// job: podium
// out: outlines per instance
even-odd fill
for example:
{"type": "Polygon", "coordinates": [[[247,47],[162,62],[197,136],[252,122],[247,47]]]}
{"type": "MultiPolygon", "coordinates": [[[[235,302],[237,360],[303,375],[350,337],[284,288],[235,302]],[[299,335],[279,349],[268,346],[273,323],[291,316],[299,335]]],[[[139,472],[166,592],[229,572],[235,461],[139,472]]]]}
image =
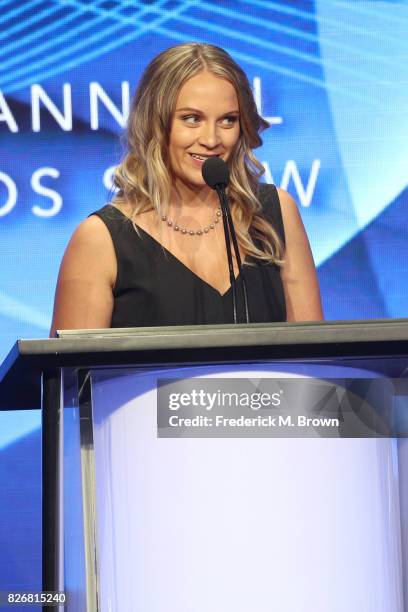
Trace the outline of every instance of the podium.
{"type": "MultiPolygon", "coordinates": [[[[0,409],[42,408],[43,591],[67,591],[66,611],[107,611],[248,612],[315,610],[335,612],[357,610],[408,612],[408,446],[405,438],[380,434],[376,437],[321,437],[317,435],[206,434],[203,429],[182,429],[179,434],[160,427],[158,407],[162,386],[172,381],[217,381],[216,389],[227,381],[289,380],[304,385],[309,381],[366,380],[399,381],[402,390],[408,373],[408,319],[345,322],[65,331],[56,339],[18,341],[0,368],[0,409]]],[[[408,399],[403,390],[399,395],[398,413],[403,422],[408,399]]]]}

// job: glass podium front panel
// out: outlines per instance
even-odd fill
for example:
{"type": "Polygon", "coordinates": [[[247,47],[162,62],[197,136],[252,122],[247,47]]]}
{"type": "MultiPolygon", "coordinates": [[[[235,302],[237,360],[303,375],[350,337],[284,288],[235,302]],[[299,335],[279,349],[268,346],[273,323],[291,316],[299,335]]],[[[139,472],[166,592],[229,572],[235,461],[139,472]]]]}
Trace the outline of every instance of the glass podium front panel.
{"type": "MultiPolygon", "coordinates": [[[[368,611],[373,612],[404,612],[405,520],[400,506],[407,469],[405,438],[375,438],[159,437],[157,421],[157,388],[159,379],[220,378],[257,380],[277,377],[327,379],[384,377],[379,367],[369,368],[345,365],[291,362],[248,365],[95,370],[90,373],[92,412],[72,406],[66,425],[65,451],[78,452],[65,479],[71,497],[65,500],[66,526],[65,546],[67,591],[74,575],[88,610],[144,612],[176,611],[181,612],[256,612],[312,610],[318,612],[368,611]],[[77,431],[90,426],[91,432],[77,431]]],[[[67,610],[85,609],[74,603],[67,610]]]]}

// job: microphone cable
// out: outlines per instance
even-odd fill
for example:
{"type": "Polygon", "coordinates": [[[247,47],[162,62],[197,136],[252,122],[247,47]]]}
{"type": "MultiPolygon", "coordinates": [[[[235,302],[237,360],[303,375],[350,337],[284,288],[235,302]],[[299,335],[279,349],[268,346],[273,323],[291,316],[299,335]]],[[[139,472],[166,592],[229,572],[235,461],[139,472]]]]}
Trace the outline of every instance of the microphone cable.
{"type": "MultiPolygon", "coordinates": [[[[230,249],[229,240],[229,236],[231,237],[237,262],[239,276],[241,279],[243,292],[246,324],[250,322],[249,315],[247,289],[245,275],[239,250],[238,243],[234,226],[226,193],[224,187],[217,187],[216,189],[219,197],[222,209],[225,214],[228,224],[227,231],[224,224],[224,231],[227,237],[228,230],[229,228],[229,234],[227,244],[227,254],[230,249]]],[[[234,292],[233,294],[233,302],[234,300],[234,292]]],[[[235,315],[236,317],[236,312],[234,310],[235,315]]],[[[224,213],[223,215],[223,221],[224,219],[224,213]]],[[[232,269],[233,265],[231,261],[232,269]]],[[[233,274],[233,268],[231,273],[233,274]]],[[[234,275],[234,281],[236,280],[234,275]]],[[[234,288],[235,290],[235,283],[234,288]]]]}

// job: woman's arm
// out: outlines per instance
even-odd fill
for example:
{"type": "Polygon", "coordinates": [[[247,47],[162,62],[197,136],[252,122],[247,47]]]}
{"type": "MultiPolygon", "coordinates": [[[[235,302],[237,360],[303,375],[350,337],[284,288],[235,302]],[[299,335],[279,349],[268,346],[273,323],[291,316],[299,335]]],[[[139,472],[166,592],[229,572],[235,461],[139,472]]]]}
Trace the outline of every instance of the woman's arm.
{"type": "Polygon", "coordinates": [[[81,223],[73,235],[68,245],[61,264],[56,290],[52,325],[50,335],[54,337],[56,329],[67,329],[106,328],[110,327],[113,307],[113,298],[112,289],[115,283],[117,270],[116,257],[110,233],[101,219],[96,216],[91,216],[81,223]]]}
{"type": "Polygon", "coordinates": [[[278,189],[284,226],[286,247],[283,267],[281,273],[284,289],[288,321],[317,321],[323,319],[323,315],[321,303],[319,286],[315,267],[308,239],[296,204],[292,197],[285,191],[278,189]]]}

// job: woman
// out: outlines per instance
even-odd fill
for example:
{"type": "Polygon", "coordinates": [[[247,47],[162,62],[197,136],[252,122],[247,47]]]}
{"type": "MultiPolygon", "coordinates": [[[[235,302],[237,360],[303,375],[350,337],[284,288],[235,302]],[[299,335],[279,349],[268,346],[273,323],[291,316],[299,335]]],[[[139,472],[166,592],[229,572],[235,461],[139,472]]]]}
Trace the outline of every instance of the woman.
{"type": "MultiPolygon", "coordinates": [[[[114,177],[118,191],[114,201],[86,219],[75,232],[64,255],[57,286],[52,330],[61,329],[228,323],[232,322],[232,303],[224,237],[217,194],[205,184],[201,172],[204,161],[211,156],[219,156],[228,164],[230,173],[229,199],[245,273],[251,322],[321,320],[322,314],[318,284],[309,244],[295,202],[287,193],[270,185],[258,185],[263,168],[251,151],[262,143],[258,132],[269,126],[258,114],[247,77],[227,53],[218,47],[206,44],[188,43],[165,50],[151,62],[141,79],[133,101],[128,122],[128,150],[114,177]]],[[[237,277],[238,320],[244,322],[241,280],[237,277]]],[[[234,260],[235,276],[239,270],[234,260]]]]}

